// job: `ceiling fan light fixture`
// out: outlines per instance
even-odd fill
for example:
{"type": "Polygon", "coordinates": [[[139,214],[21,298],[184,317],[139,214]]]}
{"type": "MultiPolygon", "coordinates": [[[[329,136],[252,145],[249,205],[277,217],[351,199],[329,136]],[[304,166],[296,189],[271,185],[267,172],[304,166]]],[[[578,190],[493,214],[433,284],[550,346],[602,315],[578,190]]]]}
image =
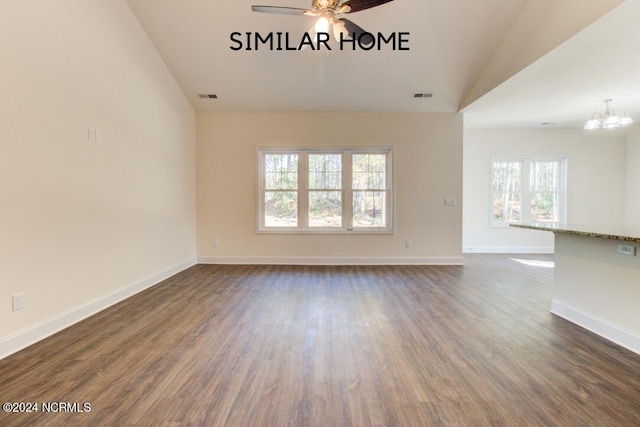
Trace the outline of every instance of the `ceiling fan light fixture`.
{"type": "MultiPolygon", "coordinates": [[[[376,7],[390,2],[394,0],[311,0],[311,9],[306,9],[291,7],[269,6],[252,5],[251,10],[255,12],[270,13],[290,15],[313,16],[319,17],[312,29],[308,31],[311,40],[317,40],[318,44],[327,42],[328,40],[315,39],[317,34],[322,33],[329,35],[331,30],[335,39],[341,42],[349,35],[353,35],[353,38],[357,40],[359,44],[367,48],[375,42],[373,36],[355,23],[345,18],[341,19],[341,15],[348,14],[376,7]]],[[[302,50],[308,45],[305,43],[297,50],[302,50]]]]}
{"type": "Polygon", "coordinates": [[[351,12],[351,8],[350,5],[346,4],[342,4],[335,12],[337,14],[345,14],[351,12]]]}
{"type": "Polygon", "coordinates": [[[315,32],[318,33],[328,33],[328,32],[330,28],[330,22],[325,15],[319,17],[314,26],[315,32]]]}
{"type": "Polygon", "coordinates": [[[338,19],[336,19],[333,23],[332,27],[335,40],[342,40],[347,38],[348,36],[348,32],[346,29],[344,22],[338,19]]]}

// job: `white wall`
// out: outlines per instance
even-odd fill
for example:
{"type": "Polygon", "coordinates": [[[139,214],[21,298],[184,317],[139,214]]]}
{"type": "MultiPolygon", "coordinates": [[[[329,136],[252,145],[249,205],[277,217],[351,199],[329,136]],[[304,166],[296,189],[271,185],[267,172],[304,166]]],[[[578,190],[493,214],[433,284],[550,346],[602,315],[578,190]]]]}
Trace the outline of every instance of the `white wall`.
{"type": "Polygon", "coordinates": [[[197,248],[199,259],[204,262],[276,263],[281,262],[315,263],[461,263],[461,204],[451,208],[444,205],[444,197],[456,197],[460,202],[462,193],[462,118],[454,114],[297,113],[293,114],[198,114],[197,141],[197,227],[198,231],[197,248]],[[256,234],[257,168],[257,147],[351,147],[368,146],[394,146],[396,223],[394,235],[272,235],[256,234]],[[413,249],[405,248],[405,240],[413,240],[413,249]],[[217,240],[218,248],[212,247],[212,240],[217,240]]]}
{"type": "Polygon", "coordinates": [[[464,166],[463,251],[468,252],[553,252],[553,234],[534,230],[493,228],[489,227],[490,217],[490,163],[492,155],[535,156],[561,156],[567,158],[567,220],[574,223],[607,222],[621,223],[625,221],[625,161],[626,139],[624,131],[596,132],[589,133],[579,129],[465,129],[464,134],[464,166]]]}
{"type": "Polygon", "coordinates": [[[483,72],[460,105],[460,109],[464,108],[533,63],[540,58],[624,2],[624,0],[599,0],[595,1],[573,0],[529,0],[523,8],[520,14],[485,68],[483,72]]]}
{"type": "Polygon", "coordinates": [[[0,357],[46,335],[195,262],[195,113],[124,0],[22,0],[0,2],[0,147],[0,265],[0,357]],[[25,308],[12,312],[12,294],[23,291],[25,308]],[[88,142],[88,127],[98,128],[102,143],[88,142]]]}
{"type": "Polygon", "coordinates": [[[640,354],[640,311],[637,306],[640,299],[640,287],[637,280],[640,275],[640,258],[626,256],[618,254],[618,246],[622,241],[558,233],[556,237],[554,284],[554,297],[552,303],[552,313],[556,314],[629,349],[640,354]]]}
{"type": "Polygon", "coordinates": [[[627,130],[626,157],[626,220],[627,224],[640,226],[640,134],[640,124],[635,124],[627,130]]]}

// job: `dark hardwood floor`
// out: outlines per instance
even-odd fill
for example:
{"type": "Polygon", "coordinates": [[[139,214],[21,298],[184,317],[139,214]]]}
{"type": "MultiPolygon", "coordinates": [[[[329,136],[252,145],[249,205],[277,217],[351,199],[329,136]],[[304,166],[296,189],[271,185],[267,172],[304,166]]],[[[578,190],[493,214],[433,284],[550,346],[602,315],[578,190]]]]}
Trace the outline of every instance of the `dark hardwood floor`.
{"type": "Polygon", "coordinates": [[[33,346],[0,361],[0,402],[77,402],[79,406],[52,405],[52,409],[86,410],[82,412],[42,412],[21,414],[0,412],[0,426],[53,425],[333,426],[640,426],[640,356],[617,346],[549,313],[552,291],[552,256],[468,255],[465,266],[341,266],[226,266],[198,265],[170,279],[33,346]],[[526,265],[514,259],[541,261],[542,266],[526,265]]]}

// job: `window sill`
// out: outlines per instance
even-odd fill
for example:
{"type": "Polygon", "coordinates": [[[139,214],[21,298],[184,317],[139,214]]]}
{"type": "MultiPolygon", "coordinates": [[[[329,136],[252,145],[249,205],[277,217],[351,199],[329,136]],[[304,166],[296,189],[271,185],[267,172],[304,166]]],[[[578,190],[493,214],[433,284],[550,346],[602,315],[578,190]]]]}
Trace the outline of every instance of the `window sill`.
{"type": "Polygon", "coordinates": [[[385,229],[375,230],[377,229],[350,230],[344,229],[337,229],[333,230],[329,229],[323,229],[313,230],[305,229],[299,230],[285,229],[263,230],[256,230],[256,234],[295,235],[391,235],[395,234],[393,230],[385,229]]]}

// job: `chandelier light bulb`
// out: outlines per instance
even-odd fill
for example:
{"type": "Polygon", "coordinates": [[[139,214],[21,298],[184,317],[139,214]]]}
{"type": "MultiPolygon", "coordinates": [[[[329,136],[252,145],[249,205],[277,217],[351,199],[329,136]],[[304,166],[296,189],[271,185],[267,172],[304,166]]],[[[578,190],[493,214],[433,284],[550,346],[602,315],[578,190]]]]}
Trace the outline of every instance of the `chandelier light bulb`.
{"type": "Polygon", "coordinates": [[[633,123],[633,122],[632,118],[626,115],[626,111],[621,118],[619,124],[621,126],[626,126],[633,123]]]}
{"type": "Polygon", "coordinates": [[[603,127],[603,128],[608,129],[612,128],[619,127],[620,119],[620,118],[614,115],[608,117],[604,120],[603,127]]]}
{"type": "Polygon", "coordinates": [[[586,122],[586,123],[584,127],[585,130],[590,130],[599,129],[601,126],[601,121],[595,118],[593,118],[586,122]]]}

